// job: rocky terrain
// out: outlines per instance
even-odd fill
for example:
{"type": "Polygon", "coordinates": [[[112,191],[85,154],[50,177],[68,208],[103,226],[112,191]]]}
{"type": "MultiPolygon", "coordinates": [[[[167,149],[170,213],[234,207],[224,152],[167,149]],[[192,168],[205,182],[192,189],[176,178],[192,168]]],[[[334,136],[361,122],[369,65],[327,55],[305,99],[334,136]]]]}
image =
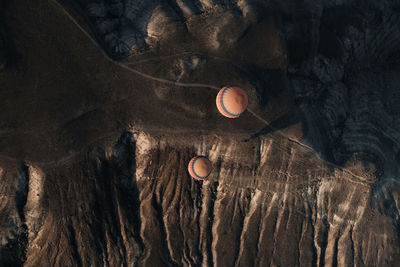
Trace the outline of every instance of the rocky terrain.
{"type": "Polygon", "coordinates": [[[400,259],[400,108],[400,2],[388,0],[379,1],[333,0],[306,1],[208,0],[11,0],[0,7],[0,254],[0,266],[397,266],[400,259]],[[249,95],[249,110],[235,120],[222,117],[215,106],[217,89],[228,84],[240,85],[249,95]],[[213,164],[213,171],[206,182],[194,181],[187,172],[187,162],[198,153],[207,156],[213,164]]]}

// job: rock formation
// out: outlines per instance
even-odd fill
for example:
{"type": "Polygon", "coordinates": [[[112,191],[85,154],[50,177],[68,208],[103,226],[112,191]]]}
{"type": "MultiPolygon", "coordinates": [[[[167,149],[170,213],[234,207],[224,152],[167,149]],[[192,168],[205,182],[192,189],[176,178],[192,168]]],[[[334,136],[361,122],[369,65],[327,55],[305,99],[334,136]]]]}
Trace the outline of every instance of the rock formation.
{"type": "Polygon", "coordinates": [[[5,29],[0,36],[0,56],[19,54],[13,68],[5,62],[0,78],[0,266],[396,266],[400,259],[399,189],[400,161],[400,96],[399,85],[400,3],[394,0],[372,1],[356,1],[158,0],[113,0],[109,1],[75,0],[14,0],[0,13],[5,29]],[[245,89],[249,97],[249,110],[236,119],[222,118],[215,105],[216,88],[233,84],[245,89]],[[187,172],[187,163],[194,155],[205,155],[213,164],[212,174],[203,182],[192,179],[187,172]]]}

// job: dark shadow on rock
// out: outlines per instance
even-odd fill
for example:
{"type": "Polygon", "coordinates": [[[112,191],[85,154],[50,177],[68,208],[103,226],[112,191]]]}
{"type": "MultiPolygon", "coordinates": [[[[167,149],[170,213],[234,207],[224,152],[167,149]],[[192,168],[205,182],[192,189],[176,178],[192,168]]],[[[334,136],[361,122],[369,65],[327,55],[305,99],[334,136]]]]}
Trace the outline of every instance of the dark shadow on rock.
{"type": "MultiPolygon", "coordinates": [[[[400,111],[397,104],[385,104],[396,102],[400,94],[396,93],[400,81],[397,77],[399,68],[400,20],[395,10],[396,4],[367,1],[363,4],[327,5],[309,7],[310,4],[286,5],[282,7],[278,4],[278,11],[280,18],[280,29],[284,37],[288,55],[287,76],[284,74],[287,83],[293,86],[293,92],[288,92],[295,100],[294,110],[273,121],[259,132],[254,134],[252,138],[268,134],[299,122],[303,125],[303,141],[327,161],[343,166],[355,158],[367,168],[372,162],[377,178],[385,173],[389,175],[398,175],[400,169],[387,166],[400,166],[395,156],[399,153],[397,119],[392,114],[400,111]],[[390,61],[390,68],[386,67],[390,61]],[[392,95],[389,99],[386,95],[392,95]]],[[[257,90],[261,105],[265,106],[274,96],[274,91],[268,81],[271,77],[263,70],[249,68],[250,72],[245,74],[257,90]],[[268,88],[268,94],[261,88],[268,88]]]]}
{"type": "Polygon", "coordinates": [[[14,266],[16,267],[23,266],[26,260],[26,253],[28,241],[28,230],[25,217],[24,210],[27,201],[29,178],[29,173],[28,166],[22,163],[18,177],[18,189],[15,196],[15,200],[18,216],[20,217],[21,223],[14,239],[9,239],[7,244],[0,250],[0,266],[14,266]]]}
{"type": "Polygon", "coordinates": [[[278,97],[278,96],[284,89],[286,76],[284,71],[280,69],[267,69],[263,68],[253,65],[247,65],[240,68],[235,69],[239,75],[249,81],[255,89],[257,93],[258,100],[261,106],[264,107],[273,99],[278,97]]]}
{"type": "Polygon", "coordinates": [[[143,239],[139,236],[141,225],[139,192],[137,187],[136,168],[136,158],[135,154],[136,148],[136,142],[132,133],[130,132],[124,132],[121,136],[117,144],[114,148],[115,164],[115,169],[118,180],[116,184],[120,206],[126,211],[127,220],[131,223],[135,233],[134,237],[139,246],[140,250],[137,255],[141,254],[144,248],[143,239]]]}
{"type": "Polygon", "coordinates": [[[300,122],[301,122],[301,116],[298,111],[292,110],[292,111],[280,117],[273,121],[257,133],[253,134],[250,138],[251,139],[257,138],[261,136],[267,135],[276,131],[278,131],[284,129],[300,122]]]}

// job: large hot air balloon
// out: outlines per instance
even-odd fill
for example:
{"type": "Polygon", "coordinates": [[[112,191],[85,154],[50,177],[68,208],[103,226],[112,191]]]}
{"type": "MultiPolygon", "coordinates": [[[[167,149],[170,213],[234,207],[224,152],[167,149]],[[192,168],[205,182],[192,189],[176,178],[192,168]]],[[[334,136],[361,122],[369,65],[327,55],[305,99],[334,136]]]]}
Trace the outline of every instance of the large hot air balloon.
{"type": "Polygon", "coordinates": [[[245,91],[239,87],[231,86],[226,86],[220,90],[217,96],[216,100],[216,104],[219,111],[223,116],[230,118],[239,118],[240,114],[244,112],[247,107],[248,103],[248,97],[245,91]]]}
{"type": "Polygon", "coordinates": [[[188,167],[188,171],[191,176],[195,179],[199,180],[203,180],[208,177],[211,172],[212,166],[211,162],[205,157],[203,156],[197,156],[193,158],[189,161],[188,167]]]}

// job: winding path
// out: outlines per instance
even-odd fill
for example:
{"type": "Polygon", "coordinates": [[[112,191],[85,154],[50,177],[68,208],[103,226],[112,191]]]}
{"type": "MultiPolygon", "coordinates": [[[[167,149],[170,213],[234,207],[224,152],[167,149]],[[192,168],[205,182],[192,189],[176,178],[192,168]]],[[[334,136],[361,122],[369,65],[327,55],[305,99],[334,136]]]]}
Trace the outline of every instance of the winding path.
{"type": "MultiPolygon", "coordinates": [[[[49,0],[54,4],[61,9],[66,16],[80,29],[99,50],[104,57],[110,62],[121,67],[122,68],[145,78],[165,84],[168,84],[181,87],[187,87],[208,88],[219,91],[221,88],[213,85],[197,83],[185,83],[177,82],[150,75],[139,71],[129,66],[129,63],[125,63],[116,61],[111,58],[98,43],[76,20],[57,0],[49,0]]],[[[301,142],[286,135],[270,126],[269,123],[249,108],[247,109],[251,114],[265,125],[270,127],[279,134],[295,144],[312,153],[319,160],[329,166],[339,169],[345,173],[347,173],[357,179],[348,179],[352,182],[358,183],[362,185],[369,184],[373,184],[377,182],[377,180],[373,181],[361,176],[357,175],[350,171],[334,163],[325,160],[311,147],[301,142]]],[[[35,164],[39,164],[47,166],[52,165],[56,165],[64,163],[76,155],[82,152],[84,148],[83,149],[63,158],[57,160],[44,162],[29,162],[35,164]]],[[[10,160],[13,158],[2,155],[1,154],[0,157],[10,160]]],[[[101,139],[105,138],[105,135],[103,137],[96,139],[95,142],[101,139]]]]}

